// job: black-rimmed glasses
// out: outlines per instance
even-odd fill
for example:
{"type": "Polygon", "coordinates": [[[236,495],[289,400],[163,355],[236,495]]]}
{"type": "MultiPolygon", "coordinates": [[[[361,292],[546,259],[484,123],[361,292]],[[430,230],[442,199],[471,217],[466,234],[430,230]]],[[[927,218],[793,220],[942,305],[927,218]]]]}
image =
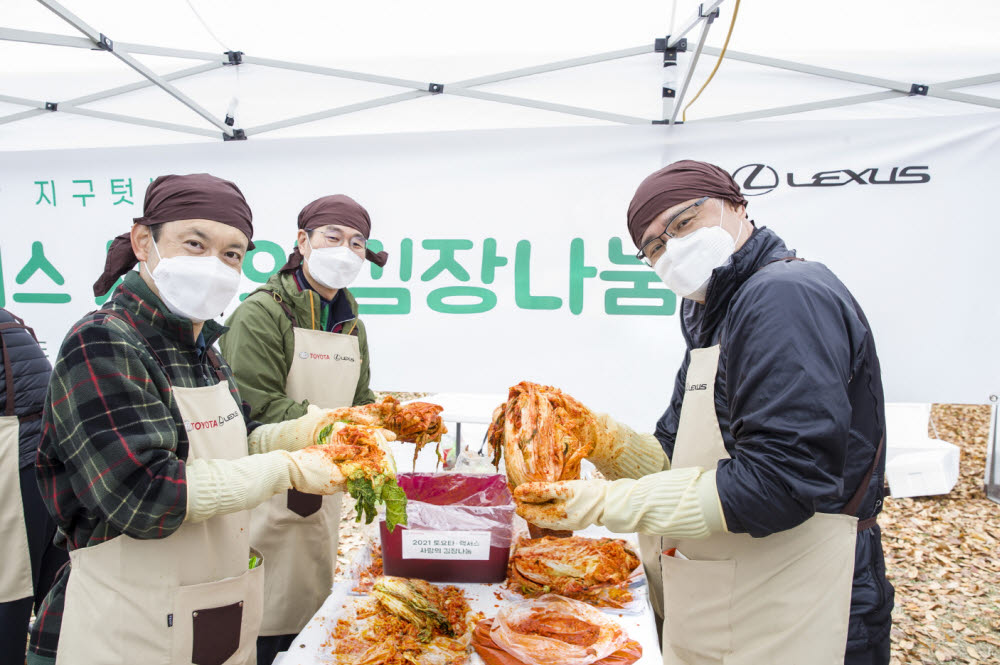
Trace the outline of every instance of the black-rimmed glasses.
{"type": "Polygon", "coordinates": [[[652,267],[656,259],[663,250],[668,240],[677,236],[669,230],[674,221],[683,214],[693,208],[696,208],[704,204],[710,197],[705,195],[693,203],[674,214],[669,220],[666,225],[663,232],[645,242],[636,254],[636,258],[646,265],[652,267]]]}

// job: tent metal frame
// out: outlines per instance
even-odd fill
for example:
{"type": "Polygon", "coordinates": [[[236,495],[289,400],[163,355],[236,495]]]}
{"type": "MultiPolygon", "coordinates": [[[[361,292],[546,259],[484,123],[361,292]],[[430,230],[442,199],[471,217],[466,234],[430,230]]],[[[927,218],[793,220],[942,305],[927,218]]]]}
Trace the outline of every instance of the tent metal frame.
{"type": "MultiPolygon", "coordinates": [[[[0,40],[105,51],[142,76],[144,80],[59,102],[29,99],[0,95],[0,102],[30,107],[26,110],[0,117],[0,125],[52,112],[65,112],[108,120],[216,138],[241,139],[289,127],[438,94],[446,94],[625,124],[675,124],[700,55],[719,55],[719,49],[705,45],[706,38],[724,0],[707,1],[672,34],[652,45],[640,46],[486,75],[446,84],[404,79],[248,55],[233,50],[224,54],[113,41],[55,0],[36,0],[85,36],[78,37],[0,27],[0,40]],[[240,66],[245,64],[274,68],[399,87],[406,91],[357,103],[337,106],[244,129],[231,127],[174,86],[172,82],[227,66],[240,66]],[[651,119],[481,90],[479,86],[656,52],[664,53],[663,112],[661,118],[651,119]],[[84,105],[153,86],[157,87],[201,117],[212,129],[84,108],[84,105]],[[148,55],[204,61],[202,64],[160,76],[133,56],[148,55]],[[686,52],[688,34],[700,26],[701,31],[679,91],[674,88],[678,52],[686,52]]],[[[882,91],[699,119],[695,122],[740,121],[773,117],[907,96],[925,96],[1000,110],[1000,99],[960,92],[955,89],[1000,81],[1000,72],[975,77],[925,84],[893,80],[729,50],[727,59],[871,86],[882,91]]]]}
{"type": "Polygon", "coordinates": [[[984,491],[988,499],[996,503],[1000,503],[1000,459],[997,454],[1000,450],[1000,442],[998,438],[1000,434],[1000,423],[998,419],[1000,396],[993,394],[989,396],[990,408],[989,433],[987,439],[987,451],[984,475],[984,491]]]}

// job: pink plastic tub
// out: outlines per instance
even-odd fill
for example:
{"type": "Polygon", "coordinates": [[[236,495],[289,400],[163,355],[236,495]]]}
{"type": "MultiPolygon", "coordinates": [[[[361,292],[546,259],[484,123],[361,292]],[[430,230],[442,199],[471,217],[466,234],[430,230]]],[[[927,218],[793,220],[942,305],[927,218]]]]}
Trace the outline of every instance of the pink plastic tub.
{"type": "Polygon", "coordinates": [[[398,475],[398,483],[407,495],[408,527],[398,526],[389,534],[383,519],[380,527],[384,574],[389,575],[416,578],[434,582],[458,582],[485,583],[500,582],[505,579],[512,538],[513,501],[504,475],[482,475],[410,473],[398,475]]]}

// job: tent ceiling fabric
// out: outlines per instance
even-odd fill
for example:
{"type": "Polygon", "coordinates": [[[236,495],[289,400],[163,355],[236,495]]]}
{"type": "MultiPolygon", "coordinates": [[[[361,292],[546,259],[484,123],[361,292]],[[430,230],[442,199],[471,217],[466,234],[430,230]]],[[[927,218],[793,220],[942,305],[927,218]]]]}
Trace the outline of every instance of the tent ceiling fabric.
{"type": "MultiPolygon", "coordinates": [[[[705,49],[690,76],[689,99],[714,66],[732,14],[733,0],[623,1],[611,11],[606,3],[514,1],[488,10],[449,0],[410,3],[396,0],[365,8],[313,1],[173,0],[135,12],[135,4],[116,0],[9,0],[0,31],[0,55],[6,63],[0,78],[0,150],[217,140],[239,128],[252,138],[501,127],[652,122],[672,111],[662,103],[663,55],[653,51],[653,39],[685,31],[690,45],[675,69],[677,83],[684,79],[705,22],[697,21],[698,11],[720,6],[720,15],[708,31],[705,49]],[[242,50],[242,64],[232,66],[223,50],[242,50]],[[93,50],[103,34],[114,43],[110,50],[93,50]],[[222,122],[238,98],[233,128],[222,122]],[[46,102],[58,102],[57,112],[46,111],[46,102]],[[432,83],[444,85],[443,95],[430,88],[432,83]]],[[[978,0],[952,16],[940,2],[905,0],[870,3],[858,0],[822,5],[778,0],[742,5],[727,56],[715,79],[688,113],[688,122],[758,119],[794,114],[804,117],[903,117],[993,112],[1000,107],[1000,52],[993,29],[1000,23],[999,3],[978,0]],[[909,94],[913,83],[930,85],[926,96],[909,94]]]]}

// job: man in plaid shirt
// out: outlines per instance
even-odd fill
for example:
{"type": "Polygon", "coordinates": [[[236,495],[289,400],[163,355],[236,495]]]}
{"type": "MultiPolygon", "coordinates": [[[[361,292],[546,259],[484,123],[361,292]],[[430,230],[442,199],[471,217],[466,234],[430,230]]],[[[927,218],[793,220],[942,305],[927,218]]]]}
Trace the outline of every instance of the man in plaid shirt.
{"type": "Polygon", "coordinates": [[[87,315],[72,327],[57,355],[47,394],[37,464],[38,480],[46,505],[59,527],[57,539],[72,555],[38,612],[29,643],[28,663],[185,662],[253,663],[261,603],[259,584],[248,577],[248,509],[289,488],[315,494],[332,494],[343,490],[343,478],[332,462],[314,448],[320,413],[269,426],[251,422],[229,368],[211,347],[226,328],[210,319],[236,295],[243,256],[253,247],[250,209],[238,188],[231,182],[203,174],[159,177],[147,190],[143,216],[111,245],[105,272],[95,285],[95,294],[105,294],[120,275],[128,273],[103,310],[87,315]],[[187,601],[195,611],[181,611],[187,601]]]}

